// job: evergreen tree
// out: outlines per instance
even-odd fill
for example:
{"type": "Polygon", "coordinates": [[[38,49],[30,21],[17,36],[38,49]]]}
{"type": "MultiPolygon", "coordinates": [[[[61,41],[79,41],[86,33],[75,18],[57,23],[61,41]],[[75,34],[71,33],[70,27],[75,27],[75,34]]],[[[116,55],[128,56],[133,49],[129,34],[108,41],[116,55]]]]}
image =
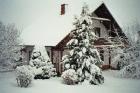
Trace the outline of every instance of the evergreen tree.
{"type": "Polygon", "coordinates": [[[30,61],[30,65],[35,68],[35,72],[34,70],[35,75],[35,79],[46,79],[52,77],[50,76],[55,76],[56,74],[56,70],[50,60],[47,53],[46,54],[46,50],[45,47],[41,47],[35,46],[34,50],[32,54],[31,60],[30,61]]]}
{"type": "MultiPolygon", "coordinates": [[[[96,72],[101,74],[101,70],[96,66],[101,66],[102,64],[102,60],[100,58],[99,54],[97,50],[94,46],[94,41],[98,38],[95,34],[93,30],[93,28],[91,16],[89,13],[89,9],[87,5],[85,4],[82,9],[82,10],[80,18],[75,17],[75,22],[73,24],[75,27],[73,31],[71,32],[72,38],[67,44],[67,46],[70,51],[68,55],[63,56],[62,60],[63,60],[65,70],[72,69],[74,69],[78,74],[79,72],[79,78],[84,77],[80,80],[87,78],[86,73],[90,74],[89,75],[88,78],[94,75],[95,75],[96,72]],[[98,72],[97,70],[98,68],[98,72]]],[[[61,75],[64,76],[66,75],[61,75]]]]}

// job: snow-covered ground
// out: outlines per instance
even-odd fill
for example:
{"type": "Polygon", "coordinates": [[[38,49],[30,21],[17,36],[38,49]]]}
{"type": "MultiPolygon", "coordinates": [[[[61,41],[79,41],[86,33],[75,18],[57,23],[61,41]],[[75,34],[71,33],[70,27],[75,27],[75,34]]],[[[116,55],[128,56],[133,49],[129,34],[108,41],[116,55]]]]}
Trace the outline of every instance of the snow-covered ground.
{"type": "Polygon", "coordinates": [[[87,83],[89,82],[85,82],[81,84],[77,85],[66,85],[61,82],[61,78],[57,78],[57,77],[46,80],[34,80],[33,84],[30,87],[26,88],[21,88],[17,86],[15,78],[13,72],[0,73],[0,93],[140,93],[140,80],[128,79],[127,79],[116,77],[117,73],[117,71],[113,71],[109,70],[108,71],[104,71],[103,73],[105,77],[105,83],[102,85],[91,85],[87,83]]]}

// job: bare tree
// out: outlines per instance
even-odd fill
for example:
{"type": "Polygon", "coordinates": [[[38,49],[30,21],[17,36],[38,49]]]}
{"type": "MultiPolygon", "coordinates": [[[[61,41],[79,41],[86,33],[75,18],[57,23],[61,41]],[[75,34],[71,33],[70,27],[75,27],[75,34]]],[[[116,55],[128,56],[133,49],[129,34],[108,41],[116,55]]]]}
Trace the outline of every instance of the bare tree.
{"type": "Polygon", "coordinates": [[[123,28],[125,29],[123,29],[129,40],[129,42],[133,45],[134,43],[135,45],[137,41],[139,36],[138,35],[138,31],[140,31],[140,23],[138,21],[134,21],[132,22],[134,23],[127,26],[123,28]]]}
{"type": "Polygon", "coordinates": [[[20,38],[19,40],[20,35],[20,31],[16,28],[14,24],[12,24],[4,25],[1,21],[0,24],[0,67],[7,67],[5,68],[10,67],[12,67],[17,60],[19,60],[20,54],[20,47],[18,46],[20,42],[20,38]]]}

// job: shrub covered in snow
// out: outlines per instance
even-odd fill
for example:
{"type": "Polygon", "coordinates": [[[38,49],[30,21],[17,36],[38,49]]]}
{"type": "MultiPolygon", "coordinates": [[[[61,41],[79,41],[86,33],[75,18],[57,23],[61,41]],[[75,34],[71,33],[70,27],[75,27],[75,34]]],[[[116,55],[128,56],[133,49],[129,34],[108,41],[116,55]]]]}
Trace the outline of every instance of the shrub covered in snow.
{"type": "Polygon", "coordinates": [[[92,84],[96,85],[104,83],[104,78],[102,74],[102,72],[100,68],[94,64],[90,65],[89,64],[89,69],[86,67],[82,68],[84,69],[81,68],[77,70],[78,80],[78,82],[83,82],[85,78],[86,79],[89,80],[89,83],[92,84]]]}
{"type": "Polygon", "coordinates": [[[18,86],[23,87],[27,87],[31,84],[33,77],[32,68],[30,66],[24,65],[25,66],[20,66],[16,68],[16,78],[18,86]]]}
{"type": "Polygon", "coordinates": [[[133,78],[140,79],[140,61],[136,61],[138,62],[133,63],[128,66],[124,67],[120,72],[120,76],[126,78],[133,78]]]}
{"type": "Polygon", "coordinates": [[[96,85],[104,83],[104,77],[103,77],[101,69],[97,66],[93,64],[91,65],[90,66],[90,74],[91,72],[89,79],[89,83],[92,84],[96,85]]]}
{"type": "Polygon", "coordinates": [[[134,60],[129,58],[134,58],[129,53],[122,53],[122,54],[118,54],[117,56],[115,56],[115,58],[113,59],[113,61],[111,65],[112,67],[117,68],[118,70],[123,69],[125,66],[128,66],[131,62],[134,62],[134,60]],[[133,60],[133,61],[132,61],[133,60]]]}
{"type": "Polygon", "coordinates": [[[75,71],[76,70],[71,69],[67,69],[69,70],[64,71],[61,77],[62,77],[64,83],[69,85],[73,85],[77,83],[78,83],[78,79],[77,74],[75,71]]]}
{"type": "Polygon", "coordinates": [[[104,83],[104,77],[101,75],[97,73],[94,74],[90,76],[90,80],[89,83],[92,84],[96,85],[104,83]]]}
{"type": "Polygon", "coordinates": [[[95,61],[90,59],[92,58],[88,57],[83,61],[81,68],[80,68],[76,71],[78,75],[78,78],[79,82],[83,82],[85,78],[86,79],[90,81],[88,82],[95,85],[99,84],[102,84],[104,82],[104,78],[102,74],[102,70],[93,62],[95,61]]]}
{"type": "Polygon", "coordinates": [[[55,69],[53,64],[51,62],[49,58],[47,52],[46,54],[46,50],[45,47],[35,46],[34,51],[33,51],[31,59],[29,63],[30,63],[30,66],[34,67],[34,71],[35,77],[33,78],[38,79],[49,79],[51,77],[56,75],[56,69],[55,69]]]}
{"type": "Polygon", "coordinates": [[[135,46],[129,48],[123,49],[118,48],[115,50],[119,50],[118,51],[118,53],[117,51],[116,51],[117,53],[116,54],[118,55],[115,55],[115,56],[112,61],[113,61],[111,65],[113,67],[118,69],[119,70],[123,69],[124,67],[129,65],[135,62],[136,62],[137,59],[140,58],[140,53],[139,52],[140,50],[138,46],[137,45],[133,45],[135,46]],[[119,51],[121,51],[120,53],[119,51]]]}
{"type": "Polygon", "coordinates": [[[140,78],[140,60],[139,62],[140,58],[140,47],[139,43],[135,43],[134,45],[129,47],[130,48],[123,49],[123,52],[119,53],[118,54],[114,59],[114,64],[115,62],[116,66],[120,71],[120,76],[126,78],[140,78]]]}
{"type": "Polygon", "coordinates": [[[48,78],[56,76],[56,70],[52,64],[53,63],[47,62],[46,65],[39,68],[36,68],[35,72],[36,70],[35,75],[35,77],[33,78],[38,79],[50,79],[48,78]]]}

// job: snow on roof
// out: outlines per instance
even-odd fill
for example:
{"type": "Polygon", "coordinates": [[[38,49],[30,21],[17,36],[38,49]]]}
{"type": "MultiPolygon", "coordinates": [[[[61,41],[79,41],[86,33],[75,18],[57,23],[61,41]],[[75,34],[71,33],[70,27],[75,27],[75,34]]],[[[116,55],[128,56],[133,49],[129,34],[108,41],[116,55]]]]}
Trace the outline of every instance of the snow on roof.
{"type": "Polygon", "coordinates": [[[72,21],[73,23],[74,15],[80,15],[82,7],[85,1],[88,5],[89,3],[89,8],[93,10],[94,9],[98,7],[101,2],[99,3],[95,2],[91,4],[90,1],[91,0],[87,0],[87,2],[84,0],[83,1],[81,0],[75,1],[67,0],[67,2],[64,2],[64,0],[61,0],[57,2],[55,1],[50,1],[50,3],[48,3],[48,10],[45,11],[44,14],[42,14],[40,18],[39,18],[35,21],[30,26],[23,30],[23,32],[21,36],[24,45],[41,45],[54,46],[62,40],[73,28],[72,21]],[[66,11],[65,15],[60,15],[60,8],[61,4],[65,4],[63,3],[68,4],[66,7],[66,11]],[[93,7],[90,7],[91,6],[93,7]]]}
{"type": "Polygon", "coordinates": [[[104,18],[94,17],[90,17],[95,20],[106,21],[112,21],[110,19],[104,18]]]}

